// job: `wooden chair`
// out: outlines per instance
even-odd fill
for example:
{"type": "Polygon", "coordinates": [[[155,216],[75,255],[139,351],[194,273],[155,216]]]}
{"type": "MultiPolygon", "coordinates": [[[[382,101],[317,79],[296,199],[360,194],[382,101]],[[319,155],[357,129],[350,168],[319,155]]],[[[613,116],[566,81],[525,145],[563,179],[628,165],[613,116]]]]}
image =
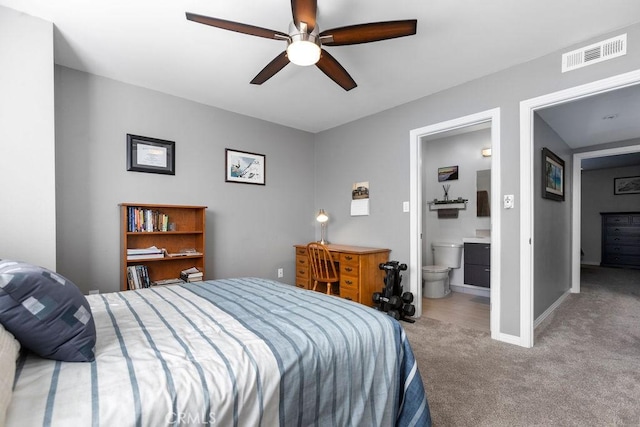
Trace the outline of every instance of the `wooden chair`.
{"type": "Polygon", "coordinates": [[[312,242],[307,245],[307,254],[309,262],[311,266],[311,277],[314,283],[312,290],[315,291],[319,282],[326,283],[327,287],[327,294],[332,295],[331,288],[332,283],[339,283],[339,277],[336,271],[335,264],[327,247],[317,242],[312,242]]]}

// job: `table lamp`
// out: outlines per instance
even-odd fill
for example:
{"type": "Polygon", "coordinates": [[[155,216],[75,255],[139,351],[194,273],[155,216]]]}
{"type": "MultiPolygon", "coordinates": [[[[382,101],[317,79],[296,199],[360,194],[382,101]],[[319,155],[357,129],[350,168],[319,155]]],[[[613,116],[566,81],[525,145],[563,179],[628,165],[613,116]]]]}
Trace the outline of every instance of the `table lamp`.
{"type": "Polygon", "coordinates": [[[325,240],[326,230],[326,226],[329,218],[324,209],[320,209],[316,217],[316,220],[320,223],[321,227],[321,239],[319,243],[324,244],[328,244],[328,240],[325,240]]]}

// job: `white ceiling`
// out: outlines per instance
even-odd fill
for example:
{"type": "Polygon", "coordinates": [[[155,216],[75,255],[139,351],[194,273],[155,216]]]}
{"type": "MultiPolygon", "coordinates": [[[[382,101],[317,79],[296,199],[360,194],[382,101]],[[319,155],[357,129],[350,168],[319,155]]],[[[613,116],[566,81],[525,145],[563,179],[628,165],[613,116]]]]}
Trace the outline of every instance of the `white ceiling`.
{"type": "Polygon", "coordinates": [[[541,118],[572,148],[581,148],[604,143],[640,138],[640,84],[592,96],[538,111],[541,118]]]}
{"type": "Polygon", "coordinates": [[[492,73],[640,21],[640,2],[636,0],[491,0],[487,1],[467,0],[318,0],[320,30],[359,23],[414,18],[419,21],[415,36],[367,44],[326,48],[347,70],[359,85],[347,93],[315,67],[300,67],[290,64],[263,85],[255,86],[248,83],[264,66],[285,49],[285,43],[226,31],[188,21],[184,17],[187,11],[286,32],[291,19],[290,2],[277,0],[0,0],[0,4],[55,23],[55,60],[58,64],[166,93],[310,132],[322,131],[492,73]]]}

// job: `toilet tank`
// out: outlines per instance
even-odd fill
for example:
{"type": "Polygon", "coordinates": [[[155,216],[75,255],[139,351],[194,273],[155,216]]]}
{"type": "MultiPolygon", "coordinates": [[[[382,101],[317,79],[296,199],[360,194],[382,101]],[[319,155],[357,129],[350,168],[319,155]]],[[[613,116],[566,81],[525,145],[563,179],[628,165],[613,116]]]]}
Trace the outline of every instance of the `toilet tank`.
{"type": "Polygon", "coordinates": [[[440,242],[431,243],[434,256],[434,264],[445,266],[452,268],[460,268],[463,248],[463,244],[440,242]]]}

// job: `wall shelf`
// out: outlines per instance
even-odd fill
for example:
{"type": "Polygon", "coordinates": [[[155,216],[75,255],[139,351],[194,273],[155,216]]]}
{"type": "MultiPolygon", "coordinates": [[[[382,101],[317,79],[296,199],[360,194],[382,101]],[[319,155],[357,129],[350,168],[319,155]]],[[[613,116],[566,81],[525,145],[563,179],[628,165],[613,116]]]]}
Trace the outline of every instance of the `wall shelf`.
{"type": "Polygon", "coordinates": [[[429,211],[435,211],[443,209],[451,209],[466,210],[468,199],[459,198],[454,200],[436,200],[427,202],[429,206],[429,211]]]}

